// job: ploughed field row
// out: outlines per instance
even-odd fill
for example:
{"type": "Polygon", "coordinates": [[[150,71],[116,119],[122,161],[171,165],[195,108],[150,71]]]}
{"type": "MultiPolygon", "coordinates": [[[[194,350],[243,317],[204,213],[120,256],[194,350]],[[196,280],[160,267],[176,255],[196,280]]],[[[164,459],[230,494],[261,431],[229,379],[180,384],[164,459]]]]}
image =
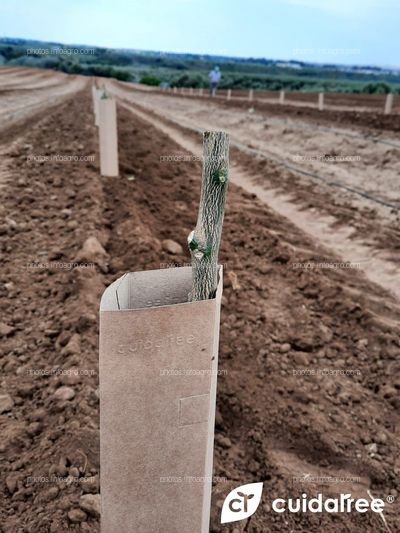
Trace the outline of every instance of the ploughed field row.
{"type": "Polygon", "coordinates": [[[43,69],[21,68],[0,68],[0,130],[29,116],[38,113],[43,113],[46,108],[59,104],[66,97],[82,89],[88,81],[83,78],[76,76],[70,76],[62,73],[58,73],[43,69]]]}
{"type": "MultiPolygon", "coordinates": [[[[303,106],[318,109],[319,105],[320,92],[280,91],[252,90],[218,89],[215,98],[222,100],[256,102],[254,101],[279,104],[285,103],[294,106],[303,106]]],[[[382,94],[343,93],[323,92],[323,109],[329,109],[333,111],[347,111],[370,112],[384,113],[387,95],[382,94]]],[[[180,95],[196,97],[203,97],[208,96],[208,90],[204,89],[186,87],[166,88],[161,89],[157,87],[152,87],[136,84],[137,89],[145,92],[162,93],[167,93],[171,95],[180,95]]],[[[400,109],[400,97],[394,94],[391,112],[395,113],[399,113],[400,109]]]]}
{"type": "Polygon", "coordinates": [[[231,179],[250,193],[254,193],[274,210],[289,219],[319,245],[330,250],[362,271],[373,281],[400,296],[399,277],[399,254],[400,232],[398,183],[400,145],[390,139],[381,138],[373,141],[362,133],[315,126],[307,122],[288,118],[284,121],[262,114],[222,108],[209,102],[180,99],[169,100],[166,96],[129,90],[125,84],[106,82],[109,91],[119,99],[121,106],[166,133],[180,145],[175,153],[164,153],[159,157],[166,162],[185,162],[201,156],[201,145],[198,132],[205,129],[223,129],[229,132],[231,139],[231,179]]]}
{"type": "Polygon", "coordinates": [[[400,208],[397,181],[400,170],[399,161],[400,143],[396,137],[389,135],[372,138],[361,131],[348,128],[344,129],[331,128],[298,119],[289,115],[284,120],[273,117],[257,109],[233,109],[218,106],[214,101],[209,99],[195,100],[178,98],[170,99],[168,95],[145,93],[135,90],[120,82],[110,82],[111,89],[116,95],[130,102],[143,106],[148,110],[191,130],[221,128],[229,132],[234,142],[238,145],[252,149],[256,156],[264,156],[286,168],[290,166],[291,170],[323,176],[329,182],[335,181],[344,187],[353,188],[372,197],[400,208]]]}
{"type": "MultiPolygon", "coordinates": [[[[253,91],[253,98],[249,101],[249,94],[247,90],[247,97],[232,98],[228,99],[226,94],[218,96],[213,99],[214,104],[231,109],[242,109],[252,112],[256,110],[267,113],[273,116],[284,117],[289,116],[329,126],[360,127],[370,135],[379,135],[381,131],[394,132],[400,132],[400,123],[398,119],[399,111],[399,96],[394,96],[392,113],[384,114],[383,100],[380,108],[360,108],[354,105],[348,107],[325,105],[322,111],[318,109],[317,103],[311,105],[305,104],[300,101],[294,101],[295,96],[290,96],[286,93],[282,104],[275,96],[273,99],[257,98],[257,92],[253,91]]],[[[185,89],[167,91],[142,85],[125,82],[118,82],[122,86],[133,91],[149,94],[163,94],[171,100],[174,98],[209,101],[208,92],[204,90],[201,95],[195,90],[185,89]]],[[[311,98],[303,92],[299,98],[311,98]]],[[[317,95],[312,95],[313,101],[317,102],[317,95]]],[[[324,99],[328,98],[328,103],[330,97],[326,95],[324,99]]]]}

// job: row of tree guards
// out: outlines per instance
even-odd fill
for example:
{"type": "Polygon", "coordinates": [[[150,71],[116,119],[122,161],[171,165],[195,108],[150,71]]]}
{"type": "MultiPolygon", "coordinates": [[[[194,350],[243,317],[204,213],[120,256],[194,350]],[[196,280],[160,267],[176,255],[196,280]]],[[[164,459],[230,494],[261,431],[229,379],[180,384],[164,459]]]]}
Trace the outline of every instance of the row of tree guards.
{"type": "MultiPolygon", "coordinates": [[[[199,212],[196,227],[188,237],[188,251],[193,266],[126,273],[107,287],[100,301],[100,341],[99,345],[101,528],[102,533],[209,532],[218,359],[218,351],[222,289],[222,267],[218,263],[218,258],[228,183],[229,159],[229,138],[225,132],[210,132],[203,133],[203,169],[199,212]]],[[[93,101],[95,120],[99,128],[101,173],[108,176],[118,176],[118,164],[114,150],[117,141],[115,100],[93,85],[93,101]]]]}
{"type": "MultiPolygon", "coordinates": [[[[186,88],[182,87],[178,89],[177,87],[167,87],[162,90],[176,94],[180,93],[181,94],[196,96],[204,96],[204,92],[203,88],[196,89],[192,88],[186,88]]],[[[386,96],[383,110],[384,114],[389,114],[393,111],[394,94],[389,92],[386,96]]],[[[317,95],[317,106],[320,111],[323,111],[325,106],[325,93],[320,91],[317,95]]],[[[288,104],[293,103],[286,99],[286,94],[284,90],[278,91],[278,101],[280,105],[286,103],[288,104]]],[[[253,89],[249,89],[247,99],[250,103],[255,100],[254,91],[253,89]]],[[[225,97],[228,101],[234,98],[239,98],[232,96],[232,89],[227,89],[226,92],[225,97]]]]}

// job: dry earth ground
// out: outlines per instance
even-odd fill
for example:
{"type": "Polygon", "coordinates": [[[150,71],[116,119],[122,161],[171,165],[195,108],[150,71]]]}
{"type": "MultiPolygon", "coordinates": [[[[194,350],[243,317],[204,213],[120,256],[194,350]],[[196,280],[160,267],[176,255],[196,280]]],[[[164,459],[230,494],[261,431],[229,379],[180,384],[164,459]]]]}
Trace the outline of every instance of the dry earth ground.
{"type": "MultiPolygon", "coordinates": [[[[97,134],[93,121],[90,87],[80,78],[74,78],[72,92],[51,109],[45,86],[36,101],[43,107],[26,109],[23,117],[1,124],[2,179],[0,220],[1,392],[1,470],[0,521],[3,532],[99,531],[98,500],[98,452],[97,329],[99,297],[105,286],[124,272],[187,263],[186,238],[196,220],[201,168],[199,161],[168,162],[159,156],[185,152],[172,137],[120,104],[119,108],[120,178],[100,178],[98,169],[97,134]],[[171,254],[162,242],[170,238],[182,245],[182,252],[171,254]],[[86,160],[72,161],[50,160],[54,154],[85,156],[86,160]],[[95,237],[102,246],[82,248],[89,237],[95,237]],[[31,158],[36,155],[49,156],[44,162],[31,158]]],[[[221,255],[225,267],[224,298],[221,324],[220,363],[211,531],[279,532],[284,531],[331,532],[389,531],[381,517],[370,513],[345,515],[277,515],[269,508],[272,499],[322,491],[325,495],[350,492],[361,497],[394,497],[394,503],[386,505],[385,517],[391,532],[399,530],[398,504],[399,446],[398,436],[399,380],[399,303],[395,296],[367,278],[365,269],[296,268],[312,261],[341,262],[341,258],[249,192],[230,184],[221,255]],[[265,481],[263,504],[249,521],[223,528],[218,522],[222,500],[232,487],[254,481],[265,481]]],[[[381,231],[371,236],[370,246],[397,257],[396,213],[375,212],[381,231]]],[[[329,195],[347,222],[361,225],[364,206],[329,195]]],[[[281,169],[255,162],[252,177],[278,181],[281,169]]],[[[233,165],[244,172],[249,161],[236,147],[232,152],[233,165]]],[[[299,181],[293,181],[295,205],[312,187],[299,181]]],[[[8,105],[10,112],[22,109],[26,97],[18,93],[8,105]]],[[[321,190],[311,197],[316,202],[325,193],[321,190]]],[[[373,227],[373,218],[363,217],[373,227]]],[[[312,208],[303,202],[303,211],[312,208]]]]}

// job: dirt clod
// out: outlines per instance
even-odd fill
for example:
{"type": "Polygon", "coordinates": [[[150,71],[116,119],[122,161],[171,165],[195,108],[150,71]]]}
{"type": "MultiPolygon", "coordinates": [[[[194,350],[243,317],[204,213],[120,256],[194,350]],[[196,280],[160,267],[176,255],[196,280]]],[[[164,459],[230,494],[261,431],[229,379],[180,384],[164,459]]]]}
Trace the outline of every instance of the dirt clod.
{"type": "Polygon", "coordinates": [[[180,255],[184,252],[182,246],[178,243],[170,239],[167,239],[162,241],[162,248],[169,253],[173,255],[180,255]]]}
{"type": "Polygon", "coordinates": [[[79,504],[81,509],[96,517],[100,517],[100,494],[85,494],[80,497],[79,504]]]}
{"type": "Polygon", "coordinates": [[[12,398],[9,394],[0,394],[0,414],[5,413],[12,410],[13,406],[14,406],[14,402],[12,398]]]}

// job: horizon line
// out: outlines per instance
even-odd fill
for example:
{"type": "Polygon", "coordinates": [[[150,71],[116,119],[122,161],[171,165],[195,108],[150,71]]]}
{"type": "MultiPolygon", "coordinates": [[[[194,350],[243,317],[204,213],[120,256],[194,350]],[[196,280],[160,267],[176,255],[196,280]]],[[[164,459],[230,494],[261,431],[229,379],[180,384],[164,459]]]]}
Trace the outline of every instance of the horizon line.
{"type": "MultiPolygon", "coordinates": [[[[191,52],[179,52],[160,50],[143,49],[124,47],[112,47],[92,44],[74,43],[67,43],[59,41],[54,41],[42,40],[34,38],[24,37],[17,37],[1,36],[0,40],[5,39],[9,39],[31,41],[50,44],[58,44],[64,46],[79,46],[87,48],[93,47],[98,48],[103,48],[109,50],[125,51],[125,50],[142,53],[152,53],[178,55],[191,55],[200,57],[205,56],[220,58],[246,60],[262,60],[275,62],[296,63],[302,63],[311,65],[343,67],[349,68],[350,67],[399,71],[397,74],[400,74],[400,65],[398,66],[391,65],[359,64],[328,63],[316,61],[296,59],[274,59],[261,56],[232,56],[220,54],[191,52]]],[[[322,47],[318,50],[345,50],[345,48],[326,48],[322,47]]]]}

